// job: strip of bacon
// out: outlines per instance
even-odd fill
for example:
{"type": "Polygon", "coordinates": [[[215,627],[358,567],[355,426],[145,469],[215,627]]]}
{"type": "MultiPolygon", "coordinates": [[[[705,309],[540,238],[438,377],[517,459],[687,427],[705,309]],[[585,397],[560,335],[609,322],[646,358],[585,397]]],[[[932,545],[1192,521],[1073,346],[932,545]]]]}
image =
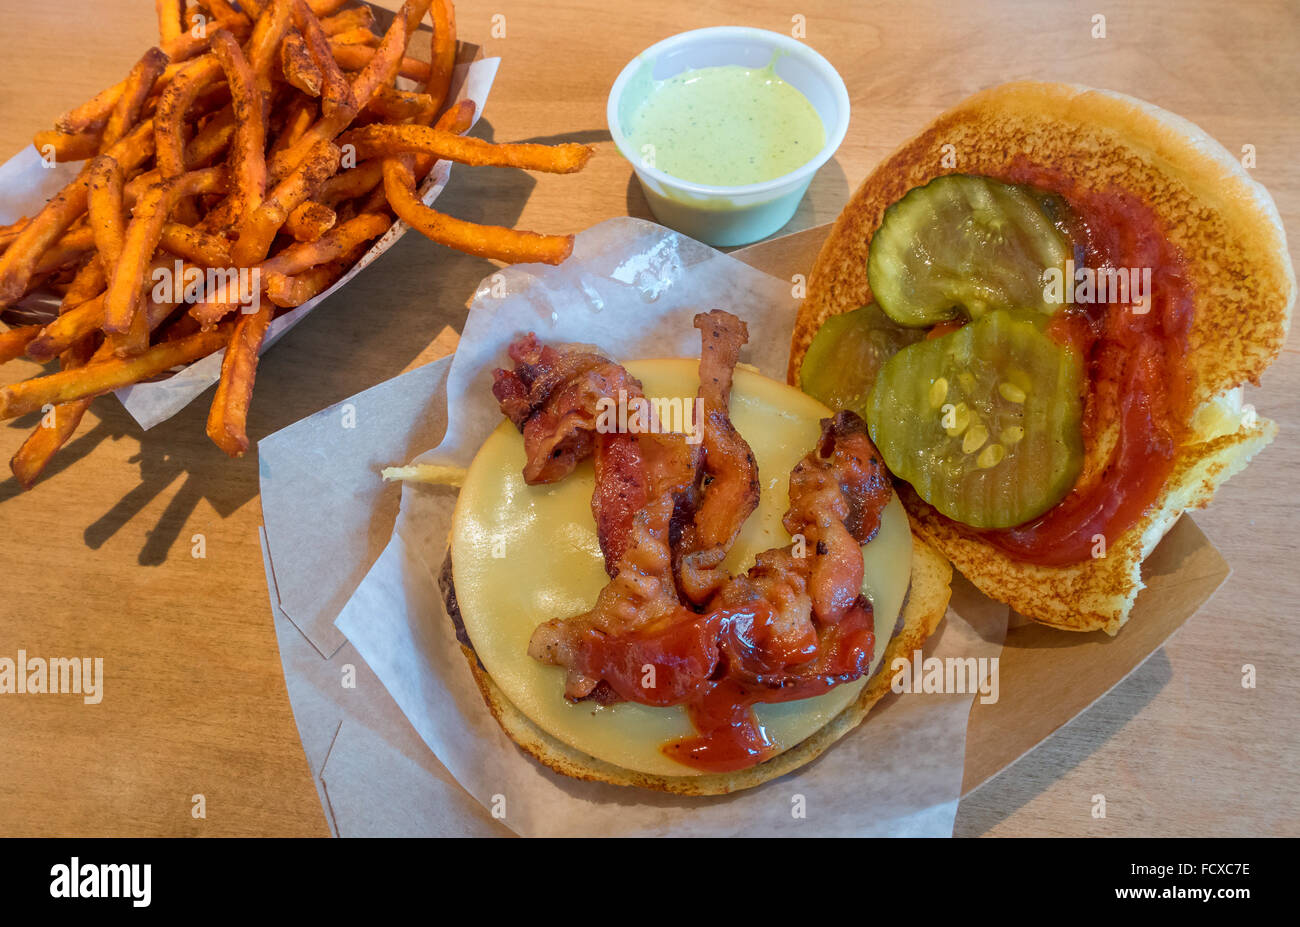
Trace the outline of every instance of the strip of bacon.
{"type": "Polygon", "coordinates": [[[869,438],[866,423],[853,412],[843,411],[824,421],[819,451],[804,458],[791,472],[789,492],[791,503],[782,523],[792,537],[803,535],[810,552],[809,589],[815,613],[824,622],[835,622],[856,600],[864,574],[860,546],[873,539],[879,528],[881,515],[893,492],[885,464],[869,438]]]}
{"type": "Polygon", "coordinates": [[[644,508],[649,496],[649,484],[638,435],[623,433],[597,434],[594,458],[594,472],[595,484],[591,505],[607,573],[612,577],[616,574],[619,563],[631,545],[633,521],[637,513],[644,508]]]}
{"type": "Polygon", "coordinates": [[[597,431],[598,403],[602,397],[617,398],[621,389],[628,396],[641,396],[641,384],[619,365],[601,355],[581,350],[562,351],[540,344],[532,332],[510,345],[509,354],[516,366],[514,370],[495,369],[493,391],[503,412],[523,433],[527,459],[524,471],[525,481],[531,485],[556,482],[569,474],[578,464],[593,453],[597,431]]]}
{"type": "MultiPolygon", "coordinates": [[[[531,484],[556,482],[569,474],[584,458],[594,455],[595,483],[591,507],[607,571],[612,578],[622,557],[631,544],[632,519],[651,496],[643,443],[651,436],[599,430],[601,400],[628,405],[645,400],[641,384],[617,363],[585,349],[559,349],[540,344],[533,332],[512,342],[508,352],[515,365],[514,370],[495,369],[493,391],[504,413],[523,432],[526,452],[525,481],[531,484]]],[[[679,493],[673,520],[673,540],[679,536],[681,523],[688,519],[694,492],[679,493]]],[[[698,445],[687,445],[683,436],[677,436],[674,453],[689,456],[682,464],[699,466],[698,445]]],[[[649,422],[652,431],[659,430],[656,421],[649,422]]]]}
{"type": "Polygon", "coordinates": [[[819,645],[819,634],[842,622],[851,609],[862,609],[863,561],[860,548],[877,534],[882,512],[893,494],[886,468],[867,434],[865,422],[853,412],[841,412],[824,421],[818,447],[795,466],[789,480],[790,505],[782,523],[795,542],[788,546],[763,552],[748,573],[730,580],[710,603],[709,609],[751,616],[732,624],[728,650],[735,672],[740,672],[751,682],[811,661],[822,665],[800,671],[804,676],[826,673],[826,648],[819,645]]]}
{"type": "MultiPolygon", "coordinates": [[[[593,609],[572,619],[555,619],[538,627],[530,641],[529,654],[542,662],[567,667],[566,695],[574,700],[588,697],[602,679],[613,685],[621,698],[631,697],[625,686],[621,691],[617,681],[639,672],[626,658],[620,660],[628,673],[603,672],[593,675],[592,668],[604,662],[602,645],[609,639],[649,625],[686,623],[698,617],[678,601],[672,570],[671,527],[678,499],[692,489],[696,479],[696,457],[681,435],[637,435],[642,453],[641,463],[648,489],[648,499],[633,517],[625,551],[619,559],[616,575],[602,590],[593,609]]],[[[711,673],[712,664],[696,667],[695,673],[711,673]]]]}
{"type": "Polygon", "coordinates": [[[701,331],[702,347],[699,371],[703,459],[703,480],[692,520],[685,526],[678,551],[676,569],[680,591],[687,600],[700,606],[713,597],[728,577],[719,569],[745,521],[758,505],[761,490],[756,462],[751,447],[733,426],[728,413],[734,369],[739,360],[740,349],[748,340],[747,325],[734,315],[717,309],[696,315],[693,323],[701,331]]]}

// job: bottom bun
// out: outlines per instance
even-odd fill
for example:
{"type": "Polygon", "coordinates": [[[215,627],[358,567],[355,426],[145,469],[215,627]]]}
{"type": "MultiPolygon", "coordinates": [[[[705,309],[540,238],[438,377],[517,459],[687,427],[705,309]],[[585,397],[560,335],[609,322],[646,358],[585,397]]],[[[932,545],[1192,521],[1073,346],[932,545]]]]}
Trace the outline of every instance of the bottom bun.
{"type": "MultiPolygon", "coordinates": [[[[523,751],[552,770],[577,779],[644,788],[685,795],[721,795],[753,787],[786,774],[814,760],[830,746],[861,723],[873,705],[890,689],[891,674],[888,669],[896,658],[907,658],[930,637],[946,612],[951,590],[952,566],[927,542],[913,535],[913,554],[909,589],[900,620],[876,672],[855,700],[804,741],[761,763],[737,772],[699,775],[661,776],[629,770],[585,754],[542,730],[508,700],[482,666],[459,625],[456,633],[482,696],[499,725],[523,751]]],[[[442,587],[447,610],[454,624],[460,625],[450,569],[444,569],[442,587]]]]}

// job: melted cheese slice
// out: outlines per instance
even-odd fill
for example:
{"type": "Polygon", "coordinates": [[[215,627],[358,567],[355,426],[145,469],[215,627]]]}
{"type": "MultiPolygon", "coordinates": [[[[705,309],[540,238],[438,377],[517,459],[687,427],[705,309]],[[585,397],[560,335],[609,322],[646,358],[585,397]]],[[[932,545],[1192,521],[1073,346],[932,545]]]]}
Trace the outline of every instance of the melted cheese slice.
{"type": "MultiPolygon", "coordinates": [[[[521,474],[525,459],[521,434],[507,421],[488,437],[467,473],[454,516],[452,542],[454,584],[465,627],[484,668],[510,701],[547,733],[587,754],[628,769],[667,777],[698,774],[660,752],[663,743],[694,733],[683,707],[659,708],[632,703],[603,706],[564,699],[564,669],[534,661],[526,652],[535,627],[552,618],[574,616],[589,609],[607,580],[590,505],[595,480],[590,460],[556,485],[526,486],[521,474]]],[[[724,565],[731,573],[744,572],[760,551],[792,542],[780,523],[788,504],[788,476],[793,466],[815,446],[820,434],[819,420],[831,414],[825,406],[794,388],[743,369],[736,370],[730,408],[731,420],[755,451],[762,488],[760,504],[744,526],[724,565]]],[[[874,603],[876,645],[871,674],[877,670],[903,604],[910,578],[912,541],[906,514],[896,496],[886,508],[878,535],[863,548],[866,570],[862,591],[874,603]]],[[[782,751],[811,735],[855,699],[865,684],[865,678],[810,699],[755,707],[757,718],[782,751]]],[[[697,360],[630,361],[626,366],[651,397],[694,397],[698,388],[697,360]]]]}

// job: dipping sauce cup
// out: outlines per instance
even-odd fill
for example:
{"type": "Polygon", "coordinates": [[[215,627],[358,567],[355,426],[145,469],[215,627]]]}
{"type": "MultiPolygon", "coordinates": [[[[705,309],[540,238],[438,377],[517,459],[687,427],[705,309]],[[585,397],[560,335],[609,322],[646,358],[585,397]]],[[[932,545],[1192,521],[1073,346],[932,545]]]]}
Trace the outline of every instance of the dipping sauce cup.
{"type": "Polygon", "coordinates": [[[715,27],[684,32],[654,44],[626,66],[614,83],[607,103],[607,120],[615,145],[633,166],[657,221],[710,245],[725,247],[747,244],[772,235],[792,218],[816,171],[834,154],[845,136],[850,119],[850,103],[843,80],[824,57],[800,41],[779,33],[747,27],[715,27]],[[655,159],[639,149],[633,136],[636,113],[662,84],[682,72],[724,66],[738,66],[754,69],[772,68],[776,76],[803,95],[821,120],[825,144],[801,165],[776,178],[742,185],[721,185],[694,182],[676,177],[655,166],[655,159]]]}

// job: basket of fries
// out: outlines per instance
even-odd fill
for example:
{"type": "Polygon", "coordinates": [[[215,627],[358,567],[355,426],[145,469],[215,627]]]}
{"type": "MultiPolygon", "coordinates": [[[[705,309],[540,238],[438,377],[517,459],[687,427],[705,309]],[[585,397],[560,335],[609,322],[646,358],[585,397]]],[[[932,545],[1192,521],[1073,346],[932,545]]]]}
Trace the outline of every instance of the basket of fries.
{"type": "Polygon", "coordinates": [[[319,300],[375,258],[409,227],[448,247],[498,261],[561,263],[572,250],[572,235],[549,235],[458,220],[428,205],[445,184],[450,162],[565,173],[581,170],[592,151],[585,145],[494,144],[468,136],[487,90],[480,80],[479,100],[465,90],[451,0],[408,0],[382,29],[371,7],[337,0],[156,1],[161,42],[143,55],[123,80],[66,113],[33,140],[43,164],[76,171],[43,207],[0,228],[0,306],[11,326],[0,334],[0,363],[19,357],[58,364],[59,369],[0,388],[0,419],[41,411],[41,421],[10,463],[21,485],[32,486],[54,453],[70,439],[90,402],[101,394],[145,390],[161,378],[185,381],[162,406],[140,420],[147,426],[171,414],[216,380],[206,433],[227,455],[240,456],[250,447],[245,427],[260,352],[319,300]],[[432,22],[429,61],[408,54],[426,16],[432,22]]]}

